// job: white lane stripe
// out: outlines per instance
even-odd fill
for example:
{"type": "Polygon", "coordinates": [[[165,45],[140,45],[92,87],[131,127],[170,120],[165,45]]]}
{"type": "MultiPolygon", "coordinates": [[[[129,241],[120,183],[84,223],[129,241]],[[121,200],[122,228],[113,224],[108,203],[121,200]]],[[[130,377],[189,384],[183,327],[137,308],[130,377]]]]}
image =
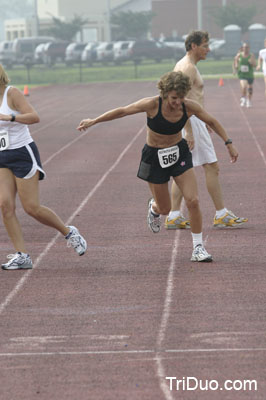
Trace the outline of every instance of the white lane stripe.
{"type": "MultiPolygon", "coordinates": [[[[108,176],[114,169],[119,163],[124,156],[143,131],[145,127],[145,124],[133,138],[120,154],[116,161],[113,164],[104,174],[102,177],[89,193],[70,217],[66,223],[66,225],[69,225],[76,215],[81,211],[88,201],[100,187],[108,176]]],[[[5,299],[0,305],[0,315],[4,311],[7,306],[12,300],[23,286],[31,274],[33,270],[28,270],[18,282],[11,292],[7,295],[5,299]]],[[[34,269],[38,266],[40,262],[49,251],[52,246],[53,246],[57,239],[62,234],[57,233],[54,237],[48,244],[44,250],[39,256],[34,264],[34,269]]]]}
{"type": "Polygon", "coordinates": [[[169,389],[169,385],[165,379],[166,375],[162,361],[162,347],[165,337],[168,322],[170,314],[170,310],[172,299],[172,295],[174,284],[174,274],[176,262],[178,246],[179,246],[180,230],[177,230],[175,236],[171,259],[168,276],[166,290],[163,313],[162,315],[161,322],[157,338],[157,349],[155,358],[157,367],[157,374],[159,381],[160,387],[164,395],[166,400],[172,400],[173,397],[169,389]]]}
{"type": "MultiPolygon", "coordinates": [[[[55,356],[66,355],[70,356],[91,355],[119,355],[124,354],[128,355],[133,354],[157,354],[157,350],[151,349],[143,350],[139,350],[113,350],[75,351],[69,352],[65,351],[43,352],[38,352],[4,353],[0,353],[0,357],[13,357],[34,356],[55,356]]],[[[177,349],[161,350],[162,355],[161,358],[167,358],[162,356],[166,354],[170,354],[181,353],[179,354],[194,353],[196,356],[199,353],[213,353],[236,352],[265,352],[266,348],[227,348],[216,348],[214,349],[177,349]]],[[[152,359],[157,361],[157,356],[152,359]]]]}
{"type": "Polygon", "coordinates": [[[238,99],[230,84],[229,85],[230,89],[233,94],[234,99],[237,104],[239,107],[241,113],[247,125],[249,131],[253,139],[260,154],[262,158],[265,165],[266,165],[266,158],[264,153],[255,135],[249,122],[245,113],[244,112],[242,106],[241,108],[238,102],[238,99]]]}

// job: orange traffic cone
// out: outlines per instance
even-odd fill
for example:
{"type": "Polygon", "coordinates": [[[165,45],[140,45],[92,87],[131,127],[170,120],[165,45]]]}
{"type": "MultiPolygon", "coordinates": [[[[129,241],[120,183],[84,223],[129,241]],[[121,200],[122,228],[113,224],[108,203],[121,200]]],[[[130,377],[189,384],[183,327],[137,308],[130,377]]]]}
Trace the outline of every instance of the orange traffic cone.
{"type": "Polygon", "coordinates": [[[219,80],[219,84],[220,88],[222,86],[224,86],[224,82],[222,76],[219,80]]]}
{"type": "Polygon", "coordinates": [[[29,92],[28,87],[26,84],[24,87],[24,93],[23,91],[24,96],[29,96],[29,92]]]}

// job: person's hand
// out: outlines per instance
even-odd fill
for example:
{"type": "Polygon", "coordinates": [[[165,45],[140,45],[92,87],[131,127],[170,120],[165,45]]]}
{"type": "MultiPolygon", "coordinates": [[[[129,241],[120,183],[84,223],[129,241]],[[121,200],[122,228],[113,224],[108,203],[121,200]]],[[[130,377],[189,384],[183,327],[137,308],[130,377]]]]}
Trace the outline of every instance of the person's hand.
{"type": "Polygon", "coordinates": [[[261,67],[259,66],[257,66],[256,69],[256,71],[260,71],[261,67]]]}
{"type": "Polygon", "coordinates": [[[81,121],[79,125],[76,129],[80,131],[85,131],[85,130],[93,125],[94,125],[95,121],[94,119],[85,119],[81,121]]]}
{"type": "Polygon", "coordinates": [[[229,152],[230,157],[231,159],[231,163],[235,163],[237,161],[238,157],[238,153],[237,151],[232,144],[229,144],[226,146],[229,152]]]}

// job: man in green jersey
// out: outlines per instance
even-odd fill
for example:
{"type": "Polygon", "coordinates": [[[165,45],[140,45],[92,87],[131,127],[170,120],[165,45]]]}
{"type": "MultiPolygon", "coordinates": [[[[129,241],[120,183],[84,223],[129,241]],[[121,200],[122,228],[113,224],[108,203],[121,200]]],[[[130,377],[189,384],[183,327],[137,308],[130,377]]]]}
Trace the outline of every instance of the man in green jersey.
{"type": "Polygon", "coordinates": [[[240,104],[243,108],[244,106],[251,107],[251,100],[253,92],[253,88],[254,74],[253,68],[256,67],[256,60],[254,54],[250,53],[250,48],[248,44],[244,43],[241,49],[235,57],[234,62],[234,68],[237,72],[238,77],[240,81],[241,95],[240,104]]]}

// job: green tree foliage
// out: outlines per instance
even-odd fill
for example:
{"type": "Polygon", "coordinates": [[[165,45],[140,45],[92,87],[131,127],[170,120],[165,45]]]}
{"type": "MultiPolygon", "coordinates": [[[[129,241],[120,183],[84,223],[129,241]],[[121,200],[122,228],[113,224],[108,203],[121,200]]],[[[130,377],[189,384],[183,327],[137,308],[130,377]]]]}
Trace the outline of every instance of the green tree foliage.
{"type": "Polygon", "coordinates": [[[111,15],[112,33],[112,39],[115,40],[122,39],[120,40],[133,39],[138,39],[147,37],[147,33],[148,33],[150,29],[151,23],[154,13],[149,11],[150,12],[136,12],[128,11],[126,12],[121,12],[111,15]]]}
{"type": "Polygon", "coordinates": [[[42,31],[42,34],[45,34],[50,35],[58,39],[69,41],[72,41],[77,33],[81,31],[83,26],[87,23],[87,19],[84,19],[80,16],[76,16],[69,22],[67,22],[63,21],[56,17],[52,16],[53,22],[52,26],[48,29],[46,31],[42,31]]]}
{"type": "Polygon", "coordinates": [[[252,5],[245,7],[233,3],[222,7],[209,7],[208,10],[209,13],[213,18],[216,24],[222,28],[226,26],[231,24],[235,24],[241,27],[243,33],[248,31],[248,27],[252,24],[253,17],[258,13],[256,5],[252,5]]]}

